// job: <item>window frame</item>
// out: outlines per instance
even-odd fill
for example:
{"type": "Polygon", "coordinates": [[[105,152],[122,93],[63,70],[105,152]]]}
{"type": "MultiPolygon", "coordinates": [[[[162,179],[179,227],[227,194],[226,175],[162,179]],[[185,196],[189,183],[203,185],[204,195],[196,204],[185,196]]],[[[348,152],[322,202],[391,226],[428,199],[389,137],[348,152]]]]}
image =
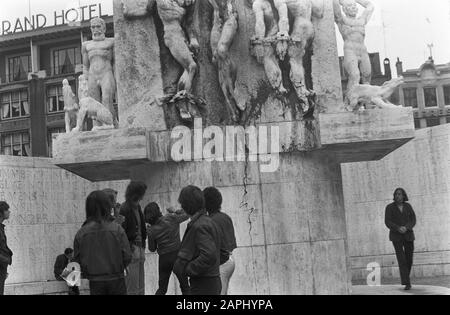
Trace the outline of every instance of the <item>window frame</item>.
{"type": "MultiPolygon", "coordinates": [[[[23,88],[19,89],[11,90],[0,93],[0,121],[8,121],[18,119],[27,118],[31,116],[31,112],[27,114],[24,109],[25,114],[23,116],[22,113],[22,109],[24,100],[22,98],[23,92],[26,92],[27,97],[26,102],[28,103],[28,107],[29,107],[31,106],[30,101],[29,89],[27,88],[23,88]],[[19,94],[20,114],[18,117],[13,117],[13,96],[14,92],[19,94]],[[7,103],[3,103],[3,96],[5,95],[8,94],[9,96],[9,115],[10,117],[5,118],[3,115],[3,105],[7,103]]],[[[30,112],[30,107],[29,109],[30,112]]]]}
{"type": "Polygon", "coordinates": [[[439,107],[438,90],[436,86],[425,86],[424,88],[423,86],[424,103],[424,107],[427,108],[437,108],[439,107]],[[426,90],[432,90],[432,88],[435,92],[436,105],[434,106],[427,106],[426,90]]]}
{"type": "Polygon", "coordinates": [[[444,106],[450,106],[450,83],[446,83],[448,84],[444,84],[442,87],[444,98],[444,106]],[[448,88],[448,93],[449,91],[448,97],[448,102],[449,100],[448,104],[446,98],[446,88],[448,88]]]}
{"type": "Polygon", "coordinates": [[[403,90],[403,96],[404,106],[406,107],[410,107],[414,109],[418,109],[419,107],[419,97],[418,88],[416,87],[404,87],[403,90]],[[406,92],[408,91],[412,91],[413,89],[415,92],[415,94],[416,106],[412,106],[407,104],[406,92]]]}
{"type": "Polygon", "coordinates": [[[8,83],[14,83],[19,82],[28,81],[28,74],[32,72],[33,70],[31,53],[27,52],[22,52],[24,53],[19,53],[5,56],[6,79],[8,83]],[[23,57],[26,56],[29,58],[29,67],[26,78],[22,80],[11,80],[13,74],[10,71],[10,59],[21,58],[19,57],[23,57]]]}
{"type": "Polygon", "coordinates": [[[30,130],[20,130],[22,131],[17,131],[1,134],[0,139],[0,155],[13,156],[28,157],[32,157],[32,146],[31,135],[29,131],[30,130]],[[13,149],[16,144],[14,142],[14,136],[17,136],[15,135],[20,135],[20,144],[22,155],[18,155],[14,155],[14,149],[13,149]],[[5,137],[10,137],[10,144],[8,145],[4,144],[4,141],[5,137]],[[25,149],[24,149],[24,145],[29,145],[30,155],[27,154],[25,149]],[[8,146],[10,150],[10,154],[5,154],[5,148],[7,148],[8,146]],[[28,142],[24,141],[24,135],[27,135],[28,139],[28,142]],[[27,155],[23,155],[24,150],[27,155]]]}
{"type": "MultiPolygon", "coordinates": [[[[62,46],[54,48],[52,48],[50,52],[52,72],[52,76],[58,76],[74,74],[76,73],[76,69],[77,65],[81,65],[83,61],[82,60],[82,48],[81,46],[76,44],[71,44],[73,45],[62,46]],[[76,63],[76,54],[75,57],[75,62],[73,65],[73,71],[71,72],[63,73],[59,70],[64,66],[62,65],[56,65],[55,62],[55,54],[58,52],[65,50],[69,50],[71,49],[75,49],[73,50],[79,49],[79,53],[80,63],[76,63]]],[[[59,60],[59,55],[58,58],[59,60]]]]}

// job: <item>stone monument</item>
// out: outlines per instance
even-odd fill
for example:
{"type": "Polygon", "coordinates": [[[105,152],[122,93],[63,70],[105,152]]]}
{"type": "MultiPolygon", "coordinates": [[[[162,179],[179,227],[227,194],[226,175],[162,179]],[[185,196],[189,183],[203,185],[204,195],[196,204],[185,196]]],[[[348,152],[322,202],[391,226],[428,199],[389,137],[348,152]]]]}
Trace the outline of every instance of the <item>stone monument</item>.
{"type": "Polygon", "coordinates": [[[77,115],[77,122],[76,126],[71,132],[78,132],[82,131],[85,123],[85,119],[88,118],[92,119],[94,125],[92,131],[95,131],[103,129],[114,129],[114,120],[113,115],[109,109],[104,105],[93,98],[89,96],[89,82],[85,75],[81,75],[79,78],[79,91],[78,93],[80,101],[79,102],[79,109],[77,115]]]}
{"type": "Polygon", "coordinates": [[[105,38],[106,24],[104,20],[100,18],[93,18],[91,22],[92,40],[83,43],[82,47],[83,65],[83,75],[86,77],[88,85],[88,96],[101,103],[110,111],[114,119],[114,126],[118,126],[117,115],[114,105],[114,99],[116,92],[116,84],[114,72],[114,38],[105,38]]]}
{"type": "Polygon", "coordinates": [[[345,93],[346,105],[346,109],[350,111],[356,111],[360,109],[375,107],[382,109],[397,107],[388,100],[397,88],[404,82],[402,78],[397,78],[385,83],[381,88],[377,86],[371,86],[372,70],[369,54],[365,45],[365,28],[371,17],[374,11],[374,7],[370,1],[366,0],[333,0],[335,19],[344,41],[344,69],[348,76],[348,81],[347,90],[345,93]],[[362,14],[358,16],[359,11],[358,5],[362,6],[364,10],[362,14]]]}
{"type": "Polygon", "coordinates": [[[76,97],[67,79],[63,79],[63,88],[64,103],[65,121],[65,125],[66,133],[70,133],[76,125],[77,121],[77,116],[79,108],[76,97]]]}
{"type": "Polygon", "coordinates": [[[362,81],[363,84],[370,84],[372,75],[371,63],[367,49],[365,45],[365,28],[371,17],[374,11],[374,7],[369,0],[333,0],[335,16],[335,19],[344,40],[344,68],[349,77],[348,90],[349,90],[362,81]],[[365,9],[362,14],[358,17],[358,4],[362,5],[365,9]]]}
{"type": "MultiPolygon", "coordinates": [[[[230,286],[230,294],[349,294],[351,290],[349,257],[340,163],[379,160],[414,138],[413,113],[408,108],[347,112],[344,108],[335,31],[335,13],[332,1],[314,0],[258,1],[114,0],[115,34],[115,52],[120,124],[120,129],[60,135],[54,145],[55,164],[91,181],[124,180],[128,179],[145,181],[149,188],[144,202],[156,201],[164,208],[176,206],[179,191],[188,184],[204,187],[213,185],[220,189],[224,198],[223,209],[234,219],[239,248],[234,252],[237,268],[230,286]],[[194,116],[193,129],[186,126],[180,110],[185,103],[188,113],[199,104],[199,99],[205,110],[194,116]],[[171,35],[178,39],[184,60],[191,60],[187,69],[173,48],[171,35]],[[183,101],[166,102],[182,89],[186,90],[183,101]],[[234,119],[229,103],[238,108],[240,119],[234,119]]],[[[146,264],[147,294],[153,294],[156,284],[156,258],[150,255],[146,264]]]]}

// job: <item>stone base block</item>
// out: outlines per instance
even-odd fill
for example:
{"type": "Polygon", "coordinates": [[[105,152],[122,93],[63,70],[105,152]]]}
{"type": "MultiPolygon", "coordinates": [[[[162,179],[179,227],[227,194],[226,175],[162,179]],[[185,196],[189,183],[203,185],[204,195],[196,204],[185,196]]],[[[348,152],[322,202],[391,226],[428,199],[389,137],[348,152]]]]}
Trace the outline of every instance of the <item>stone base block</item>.
{"type": "Polygon", "coordinates": [[[371,110],[355,113],[348,112],[324,114],[320,114],[321,136],[321,142],[324,150],[330,152],[339,162],[344,163],[371,161],[379,160],[413,139],[415,133],[413,115],[412,109],[399,107],[395,109],[381,110],[371,110]]]}

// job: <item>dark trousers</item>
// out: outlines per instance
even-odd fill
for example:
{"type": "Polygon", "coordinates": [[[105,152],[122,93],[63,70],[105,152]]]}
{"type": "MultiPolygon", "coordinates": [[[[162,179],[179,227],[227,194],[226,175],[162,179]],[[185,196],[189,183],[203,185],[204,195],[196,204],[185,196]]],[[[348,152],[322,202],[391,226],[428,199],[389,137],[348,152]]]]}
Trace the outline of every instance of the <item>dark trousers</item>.
{"type": "Polygon", "coordinates": [[[393,242],[394,247],[395,249],[399,267],[400,269],[400,273],[402,285],[411,285],[410,276],[413,264],[414,242],[400,241],[402,242],[393,242]]]}
{"type": "Polygon", "coordinates": [[[90,295],[114,295],[118,296],[121,295],[127,295],[127,290],[126,286],[125,279],[117,279],[119,280],[103,281],[90,281],[90,295]]]}
{"type": "Polygon", "coordinates": [[[4,295],[4,288],[7,275],[7,265],[0,264],[0,296],[3,295],[4,295]]]}
{"type": "Polygon", "coordinates": [[[214,277],[210,278],[204,277],[190,278],[190,294],[198,296],[209,296],[220,295],[222,290],[222,285],[221,280],[219,275],[218,277],[214,277]]]}
{"type": "MultiPolygon", "coordinates": [[[[173,271],[174,265],[177,259],[178,251],[173,252],[159,256],[159,287],[155,295],[166,295],[168,288],[170,277],[173,271]]],[[[183,295],[189,295],[189,283],[187,277],[177,275],[178,281],[179,281],[181,290],[183,295]]]]}
{"type": "MultiPolygon", "coordinates": [[[[73,296],[80,295],[80,292],[79,287],[75,286],[73,287],[68,287],[68,294],[69,296],[73,296]]],[[[64,282],[66,281],[59,276],[55,278],[58,280],[56,281],[64,282]]]]}
{"type": "Polygon", "coordinates": [[[80,292],[79,287],[75,286],[76,287],[69,287],[68,295],[71,296],[79,296],[80,294],[80,292]]]}

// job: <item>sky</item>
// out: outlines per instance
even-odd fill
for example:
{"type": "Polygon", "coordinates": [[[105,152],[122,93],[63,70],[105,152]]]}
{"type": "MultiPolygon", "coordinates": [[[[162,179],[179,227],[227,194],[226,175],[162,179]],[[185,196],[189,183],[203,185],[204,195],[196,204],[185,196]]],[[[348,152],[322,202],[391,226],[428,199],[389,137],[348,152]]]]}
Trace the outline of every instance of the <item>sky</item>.
{"type": "MultiPolygon", "coordinates": [[[[394,65],[398,56],[403,61],[404,69],[417,69],[429,57],[430,53],[427,44],[434,43],[433,54],[436,63],[441,64],[450,62],[450,0],[372,0],[376,10],[366,30],[367,32],[366,44],[370,52],[379,52],[382,59],[389,57],[394,65]]],[[[32,14],[42,13],[51,15],[56,10],[60,10],[91,4],[101,3],[105,14],[112,14],[112,0],[1,0],[0,20],[11,20],[28,15],[30,2],[32,14]]],[[[339,53],[343,55],[343,45],[341,35],[337,33],[339,53]]]]}

